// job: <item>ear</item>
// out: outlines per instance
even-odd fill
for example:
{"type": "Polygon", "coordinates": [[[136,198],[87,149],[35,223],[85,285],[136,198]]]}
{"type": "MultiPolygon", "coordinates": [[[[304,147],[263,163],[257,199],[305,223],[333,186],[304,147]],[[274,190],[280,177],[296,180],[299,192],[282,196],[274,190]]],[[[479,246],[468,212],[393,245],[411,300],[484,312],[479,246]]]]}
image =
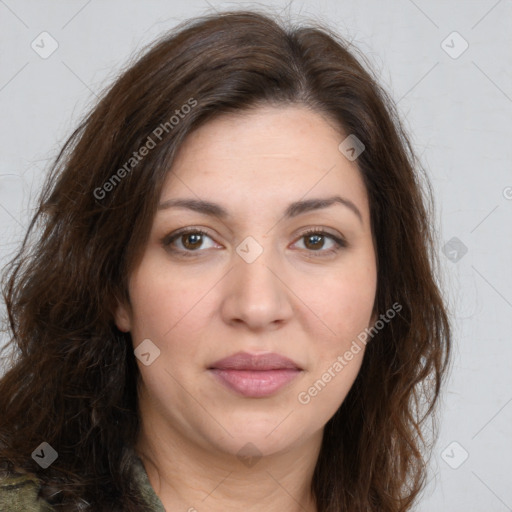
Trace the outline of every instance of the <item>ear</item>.
{"type": "Polygon", "coordinates": [[[131,315],[128,307],[119,302],[114,313],[114,317],[115,323],[118,329],[123,332],[129,332],[131,329],[131,315]]]}

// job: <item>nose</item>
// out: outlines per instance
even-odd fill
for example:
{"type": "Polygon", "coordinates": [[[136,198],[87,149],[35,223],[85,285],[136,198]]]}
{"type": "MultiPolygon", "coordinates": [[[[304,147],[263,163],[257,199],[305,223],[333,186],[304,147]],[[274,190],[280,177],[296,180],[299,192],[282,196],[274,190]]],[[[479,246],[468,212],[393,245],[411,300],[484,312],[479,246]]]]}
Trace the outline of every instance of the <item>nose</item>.
{"type": "Polygon", "coordinates": [[[234,255],[234,267],[228,274],[222,306],[222,315],[225,322],[231,325],[244,325],[251,330],[256,331],[279,328],[289,320],[293,313],[292,301],[293,295],[282,268],[278,263],[276,255],[272,254],[270,248],[265,248],[255,261],[250,263],[246,261],[237,254],[234,255]]]}

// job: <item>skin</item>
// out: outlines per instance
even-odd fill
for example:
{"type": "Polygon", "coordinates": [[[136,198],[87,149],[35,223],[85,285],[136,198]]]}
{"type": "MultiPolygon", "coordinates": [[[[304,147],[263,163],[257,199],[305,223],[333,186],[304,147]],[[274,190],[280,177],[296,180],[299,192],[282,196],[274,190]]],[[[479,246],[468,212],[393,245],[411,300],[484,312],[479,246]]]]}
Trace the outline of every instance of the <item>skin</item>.
{"type": "Polygon", "coordinates": [[[168,208],[157,211],[143,258],[129,278],[130,306],[120,304],[115,319],[119,329],[131,333],[134,347],[149,338],[161,353],[148,367],[137,360],[142,374],[139,392],[141,431],[136,448],[144,463],[151,484],[167,510],[200,511],[316,511],[310,487],[325,425],[341,405],[360,369],[364,348],[307,404],[298,402],[298,394],[307,390],[343,354],[362,331],[373,324],[377,315],[372,316],[377,284],[375,249],[371,233],[368,196],[356,162],[349,161],[337,148],[345,136],[333,122],[303,106],[265,107],[241,115],[227,114],[192,132],[182,145],[161,192],[161,202],[176,198],[204,199],[221,204],[232,216],[223,220],[182,208],[168,208]],[[217,381],[206,368],[214,362],[239,351],[254,353],[276,352],[297,361],[303,372],[274,395],[260,399],[240,396],[217,381]],[[362,214],[362,222],[348,207],[338,204],[284,220],[283,213],[288,204],[301,199],[324,198],[337,194],[352,201],[362,214]],[[202,228],[209,233],[201,238],[179,237],[172,244],[176,251],[193,253],[191,258],[181,257],[161,243],[166,236],[184,227],[202,228]],[[248,264],[235,250],[247,236],[253,237],[264,250],[254,262],[248,264]],[[301,235],[310,228],[321,228],[346,240],[348,246],[328,255],[337,246],[332,239],[315,240],[301,235]],[[236,455],[250,441],[262,457],[250,467],[236,455]]]}

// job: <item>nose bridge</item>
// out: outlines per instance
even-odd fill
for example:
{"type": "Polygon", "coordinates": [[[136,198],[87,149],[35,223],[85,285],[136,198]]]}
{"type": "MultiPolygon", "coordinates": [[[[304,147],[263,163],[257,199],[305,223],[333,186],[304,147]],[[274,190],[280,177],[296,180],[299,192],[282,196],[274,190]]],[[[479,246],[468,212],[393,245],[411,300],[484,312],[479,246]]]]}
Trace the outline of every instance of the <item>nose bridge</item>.
{"type": "Polygon", "coordinates": [[[228,321],[240,320],[254,327],[261,327],[268,323],[273,323],[278,320],[283,320],[290,315],[291,309],[284,284],[278,277],[280,268],[278,255],[275,254],[270,244],[263,245],[249,236],[237,247],[236,262],[233,270],[230,274],[230,282],[228,294],[225,298],[225,312],[228,321]]]}
{"type": "Polygon", "coordinates": [[[275,289],[279,284],[276,280],[275,269],[273,273],[270,269],[276,266],[276,259],[272,249],[269,243],[265,244],[258,242],[253,237],[248,237],[236,248],[237,260],[234,278],[238,286],[244,294],[248,294],[254,298],[258,295],[275,295],[275,289]]]}
{"type": "Polygon", "coordinates": [[[261,291],[267,293],[277,286],[275,272],[271,272],[272,264],[269,258],[265,258],[262,253],[254,262],[249,263],[243,260],[243,259],[237,262],[235,271],[236,277],[235,277],[237,285],[243,288],[244,291],[252,294],[256,291],[261,291]]]}

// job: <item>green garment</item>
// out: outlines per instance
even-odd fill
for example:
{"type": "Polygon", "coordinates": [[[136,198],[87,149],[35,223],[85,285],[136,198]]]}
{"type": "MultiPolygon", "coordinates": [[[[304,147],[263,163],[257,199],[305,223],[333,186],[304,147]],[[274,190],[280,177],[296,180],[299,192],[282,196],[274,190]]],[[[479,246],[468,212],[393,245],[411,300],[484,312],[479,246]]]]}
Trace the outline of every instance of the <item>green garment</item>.
{"type": "MultiPolygon", "coordinates": [[[[50,505],[38,497],[39,486],[40,486],[38,479],[33,475],[23,475],[10,477],[6,479],[0,479],[0,512],[54,512],[55,509],[50,505]]],[[[134,468],[136,479],[144,499],[150,507],[152,512],[165,512],[163,505],[151,486],[146,472],[141,460],[137,456],[134,468]]]]}

